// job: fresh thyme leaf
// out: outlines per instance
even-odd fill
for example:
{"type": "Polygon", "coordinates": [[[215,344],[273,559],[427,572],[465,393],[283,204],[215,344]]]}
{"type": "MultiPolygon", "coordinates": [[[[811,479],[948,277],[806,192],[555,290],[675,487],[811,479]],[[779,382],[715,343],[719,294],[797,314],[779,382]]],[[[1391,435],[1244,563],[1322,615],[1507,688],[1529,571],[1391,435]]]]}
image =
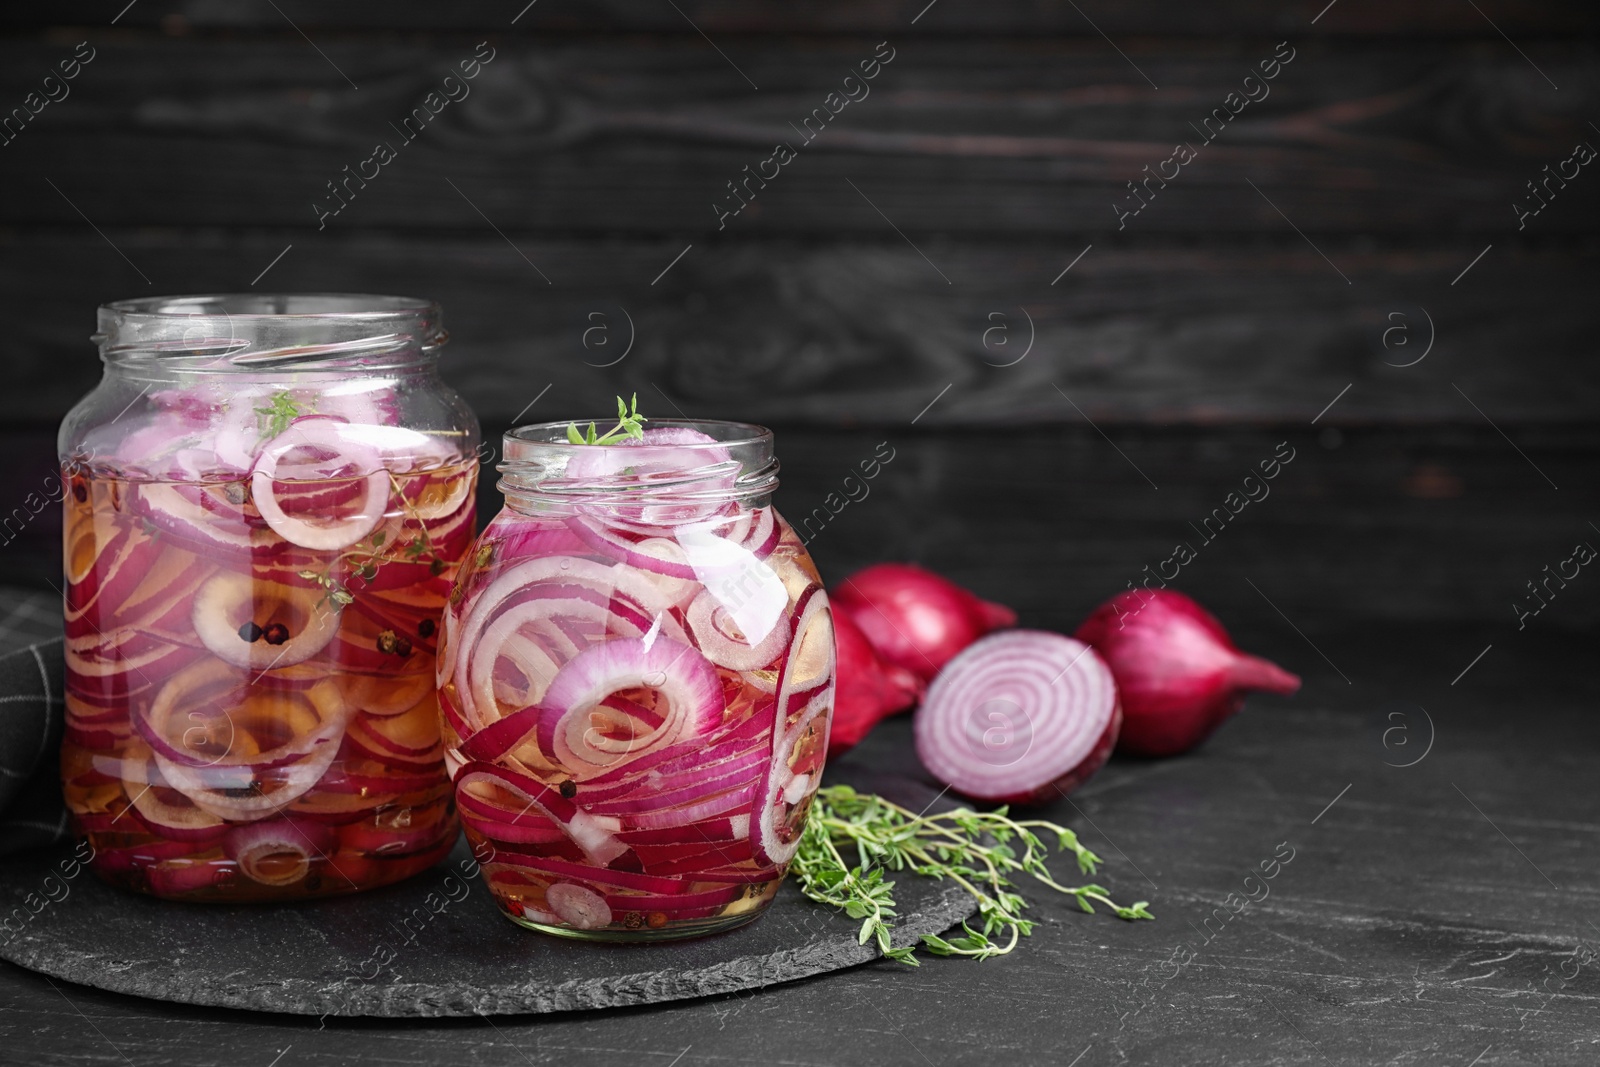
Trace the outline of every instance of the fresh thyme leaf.
{"type": "Polygon", "coordinates": [[[298,404],[287,390],[274,393],[269,406],[253,408],[258,415],[258,432],[263,439],[270,439],[281,435],[286,431],[290,422],[302,413],[298,404]]]}
{"type": "Polygon", "coordinates": [[[577,444],[604,445],[613,443],[627,437],[643,441],[643,424],[649,420],[637,412],[637,394],[634,393],[630,404],[617,397],[618,423],[604,434],[597,436],[595,423],[589,423],[586,436],[574,423],[568,423],[567,438],[570,443],[577,444]]]}
{"type": "Polygon", "coordinates": [[[894,947],[890,939],[895,915],[894,882],[884,880],[885,869],[956,881],[978,901],[979,930],[964,922],[962,937],[923,936],[921,945],[934,955],[955,955],[983,959],[1012,952],[1020,938],[1031,934],[1034,923],[1022,916],[1028,902],[1016,892],[1011,876],[1024,872],[1049,888],[1073,896],[1083,910],[1093,914],[1096,901],[1124,920],[1154,919],[1143,900],[1127,907],[1116,904],[1101,885],[1065,886],[1055,881],[1044,862],[1047,851],[1037,831],[1053,833],[1062,851],[1072,851],[1083,874],[1093,873],[1101,859],[1080,843],[1074,831],[1043,820],[1013,820],[1005,807],[985,814],[964,808],[934,815],[916,814],[875,795],[858,793],[849,786],[830,786],[817,791],[791,868],[804,894],[862,921],[860,943],[875,941],[884,957],[918,966],[914,946],[894,947]],[[857,864],[848,864],[840,848],[853,851],[857,864]]]}

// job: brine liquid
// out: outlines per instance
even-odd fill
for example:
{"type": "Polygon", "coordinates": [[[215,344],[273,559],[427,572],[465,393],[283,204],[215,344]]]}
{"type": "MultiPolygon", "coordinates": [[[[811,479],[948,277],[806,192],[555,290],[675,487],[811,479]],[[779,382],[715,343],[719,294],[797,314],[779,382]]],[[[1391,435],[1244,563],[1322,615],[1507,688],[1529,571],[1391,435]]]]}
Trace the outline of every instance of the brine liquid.
{"type": "Polygon", "coordinates": [[[608,515],[537,519],[504,510],[468,554],[447,619],[440,669],[444,741],[466,833],[496,901],[513,921],[549,933],[597,940],[655,940],[700,935],[750,921],[771,902],[796,847],[822,768],[833,689],[833,630],[816,570],[794,532],[769,508],[736,510],[731,515],[677,526],[608,521],[608,515]]]}
{"type": "Polygon", "coordinates": [[[213,901],[279,900],[345,893],[397,881],[432,865],[451,847],[459,826],[439,741],[434,663],[440,616],[458,563],[472,537],[476,462],[377,477],[277,484],[276,512],[325,543],[341,520],[362,523],[361,539],[340,548],[308,548],[287,539],[264,520],[247,480],[196,482],[130,480],[102,470],[65,470],[66,723],[62,762],[65,799],[79,829],[94,844],[96,873],[113,884],[166,897],[213,901]],[[352,501],[371,510],[351,515],[352,501]]]}

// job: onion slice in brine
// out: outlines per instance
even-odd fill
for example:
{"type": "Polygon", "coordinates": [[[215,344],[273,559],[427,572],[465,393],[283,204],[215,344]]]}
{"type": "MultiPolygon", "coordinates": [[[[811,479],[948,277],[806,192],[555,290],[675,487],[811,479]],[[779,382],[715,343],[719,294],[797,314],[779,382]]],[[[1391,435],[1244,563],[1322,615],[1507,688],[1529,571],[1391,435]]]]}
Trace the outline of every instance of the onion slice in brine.
{"type": "Polygon", "coordinates": [[[649,633],[641,638],[620,638],[588,646],[561,668],[544,694],[538,728],[539,746],[579,782],[689,737],[708,735],[720,722],[725,709],[724,691],[715,669],[695,648],[649,633]],[[602,707],[608,697],[630,690],[652,690],[660,703],[658,722],[652,724],[645,716],[629,715],[625,709],[602,707]]]}
{"type": "Polygon", "coordinates": [[[252,500],[271,529],[293,545],[318,550],[344,549],[366,537],[381,522],[389,501],[390,475],[374,449],[349,437],[344,420],[328,416],[307,416],[294,420],[283,433],[266,444],[251,471],[252,500]],[[296,483],[312,484],[322,494],[344,481],[350,482],[351,499],[329,506],[318,500],[291,515],[285,506],[293,497],[296,483]],[[296,453],[309,453],[309,457],[293,458],[296,453]]]}

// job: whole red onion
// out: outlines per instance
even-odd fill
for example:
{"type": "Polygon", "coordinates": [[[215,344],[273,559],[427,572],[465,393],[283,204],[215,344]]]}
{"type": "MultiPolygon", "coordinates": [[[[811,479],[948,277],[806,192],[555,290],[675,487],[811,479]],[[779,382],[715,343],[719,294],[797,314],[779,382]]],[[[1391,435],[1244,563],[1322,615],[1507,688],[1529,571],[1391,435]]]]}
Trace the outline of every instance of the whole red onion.
{"type": "Polygon", "coordinates": [[[1146,756],[1171,756],[1193,749],[1243,705],[1245,693],[1254,689],[1289,695],[1300,687],[1300,678],[1261,658],[1240,653],[1219,621],[1191,598],[1171,590],[1129,590],[1100,605],[1076,631],[1077,638],[1094,647],[1110,667],[1120,693],[1124,718],[1117,751],[1146,756]]]}
{"type": "Polygon", "coordinates": [[[837,656],[836,684],[828,748],[830,759],[858,744],[878,721],[918,703],[926,687],[920,678],[898,666],[884,662],[847,612],[835,611],[833,617],[837,656]]]}
{"type": "Polygon", "coordinates": [[[985,601],[963,588],[912,563],[886,563],[869,566],[828,590],[836,614],[848,614],[884,660],[911,673],[926,682],[931,681],[941,668],[960,651],[990,631],[1016,624],[1016,613],[1003,605],[985,601]]]}

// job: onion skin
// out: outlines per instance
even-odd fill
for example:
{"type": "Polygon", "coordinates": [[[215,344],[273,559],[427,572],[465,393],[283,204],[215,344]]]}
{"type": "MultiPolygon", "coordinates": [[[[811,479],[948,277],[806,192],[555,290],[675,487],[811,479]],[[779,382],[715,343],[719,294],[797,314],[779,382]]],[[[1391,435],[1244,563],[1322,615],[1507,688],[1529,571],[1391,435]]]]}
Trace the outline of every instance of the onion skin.
{"type": "Polygon", "coordinates": [[[1126,591],[1097,607],[1074,636],[1095,648],[1110,667],[1120,692],[1124,721],[1117,751],[1147,757],[1175,756],[1193,749],[1243,706],[1246,692],[1258,690],[1288,695],[1299,689],[1301,678],[1265,660],[1239,652],[1221,623],[1191,598],[1171,590],[1126,591]]]}
{"type": "Polygon", "coordinates": [[[927,689],[923,680],[911,671],[883,660],[848,612],[836,611],[832,617],[837,648],[837,678],[827,758],[832,759],[858,744],[880,720],[918,703],[927,689]]]}
{"type": "Polygon", "coordinates": [[[828,592],[836,611],[849,614],[883,660],[929,682],[955,654],[989,632],[1016,624],[1016,613],[1006,606],[983,600],[967,590],[913,563],[882,563],[858,571],[828,592]]]}

